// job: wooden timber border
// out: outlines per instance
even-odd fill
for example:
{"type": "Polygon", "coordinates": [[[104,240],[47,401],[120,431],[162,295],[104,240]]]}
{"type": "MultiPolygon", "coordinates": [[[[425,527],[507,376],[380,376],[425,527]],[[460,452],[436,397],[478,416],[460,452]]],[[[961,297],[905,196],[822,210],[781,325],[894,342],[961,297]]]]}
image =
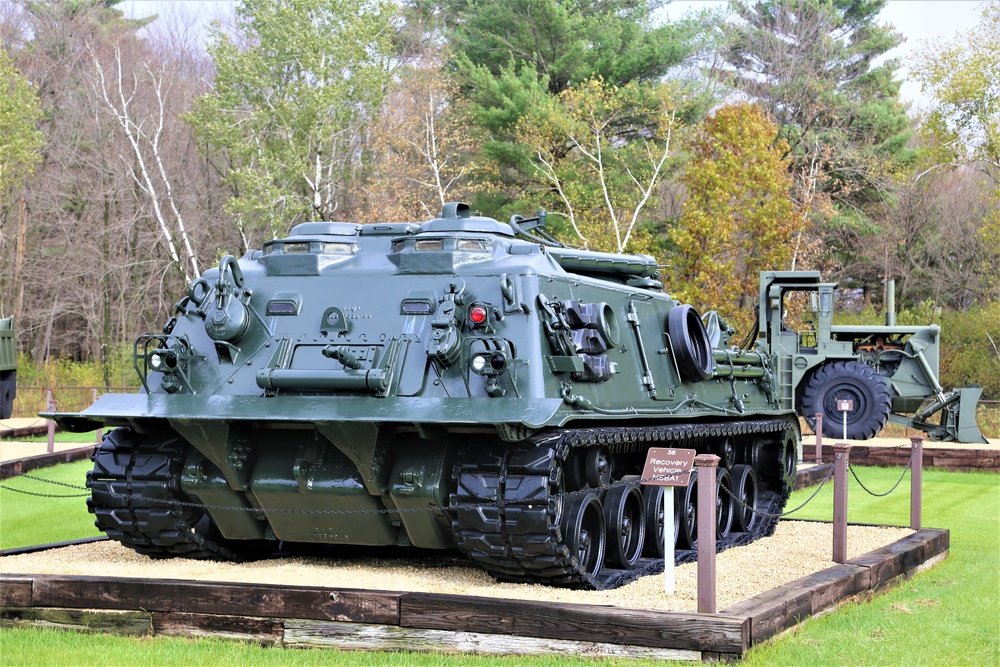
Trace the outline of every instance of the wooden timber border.
{"type": "Polygon", "coordinates": [[[594,605],[539,602],[439,594],[195,581],[33,574],[0,574],[0,627],[36,626],[137,635],[217,636],[285,646],[375,650],[402,650],[518,654],[551,653],[681,660],[736,661],[751,647],[849,598],[872,595],[905,579],[947,557],[950,536],[948,530],[924,529],[875,551],[776,588],[714,614],[628,609],[594,605]]]}
{"type": "MultiPolygon", "coordinates": [[[[1000,472],[1000,449],[980,449],[971,444],[967,447],[935,447],[933,442],[925,441],[923,449],[923,467],[957,471],[981,471],[1000,472]]],[[[907,446],[900,447],[872,446],[852,444],[849,457],[852,465],[865,466],[898,467],[905,466],[910,458],[911,448],[907,446]]],[[[833,446],[835,439],[829,438],[824,440],[823,453],[823,462],[832,464],[834,457],[833,446]]],[[[815,444],[803,444],[803,459],[807,462],[815,461],[815,444]]]]}
{"type": "Polygon", "coordinates": [[[89,458],[94,449],[94,445],[81,446],[83,447],[42,454],[8,461],[0,463],[0,480],[39,469],[59,464],[72,462],[89,458]]]}
{"type": "Polygon", "coordinates": [[[821,482],[833,468],[833,463],[816,464],[810,463],[807,458],[807,463],[800,463],[797,472],[795,482],[793,486],[793,491],[795,491],[812,486],[821,482]]]}

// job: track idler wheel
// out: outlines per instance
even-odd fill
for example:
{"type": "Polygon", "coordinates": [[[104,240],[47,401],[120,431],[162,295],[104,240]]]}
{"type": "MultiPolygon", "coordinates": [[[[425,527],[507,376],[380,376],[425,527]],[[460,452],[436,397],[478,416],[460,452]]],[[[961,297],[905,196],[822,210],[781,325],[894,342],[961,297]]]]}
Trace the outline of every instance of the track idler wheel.
{"type": "Polygon", "coordinates": [[[609,566],[624,569],[629,569],[635,566],[643,551],[646,529],[643,498],[637,483],[637,477],[632,476],[622,479],[629,484],[611,487],[604,498],[604,513],[607,532],[607,551],[606,560],[609,566]]]}
{"type": "Polygon", "coordinates": [[[579,571],[585,575],[596,576],[603,566],[606,546],[606,529],[603,507],[596,492],[575,494],[565,508],[562,524],[563,541],[570,551],[571,556],[578,562],[579,571]]]}
{"type": "Polygon", "coordinates": [[[735,465],[731,472],[733,491],[738,503],[734,503],[733,530],[740,532],[750,532],[757,525],[758,497],[758,487],[757,476],[752,467],[748,465],[735,465]]]}

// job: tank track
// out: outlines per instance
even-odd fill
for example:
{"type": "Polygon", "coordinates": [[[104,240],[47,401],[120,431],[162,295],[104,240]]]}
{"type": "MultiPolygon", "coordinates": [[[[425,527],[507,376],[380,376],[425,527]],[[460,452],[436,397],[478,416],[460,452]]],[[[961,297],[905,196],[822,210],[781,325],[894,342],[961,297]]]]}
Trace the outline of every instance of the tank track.
{"type": "Polygon", "coordinates": [[[189,501],[180,489],[180,475],[184,459],[185,445],[177,436],[140,436],[129,428],[119,428],[107,434],[91,456],[95,468],[87,474],[86,484],[92,495],[87,501],[88,510],[96,516],[95,525],[111,538],[138,552],[154,558],[181,556],[194,559],[239,560],[238,554],[206,536],[209,522],[198,509],[166,501],[189,501]]]}
{"type": "MultiPolygon", "coordinates": [[[[563,505],[574,492],[562,493],[561,465],[573,447],[601,444],[618,451],[663,445],[704,450],[705,438],[759,434],[781,434],[791,427],[784,418],[700,424],[572,429],[537,434],[515,450],[498,446],[466,449],[454,471],[455,490],[450,499],[455,539],[461,550],[500,581],[535,583],[581,589],[612,589],[644,575],[662,571],[663,559],[644,558],[631,570],[603,568],[595,577],[581,571],[579,563],[562,540],[560,521],[563,505]]],[[[761,516],[750,533],[735,533],[717,542],[719,550],[745,544],[774,533],[778,517],[761,516]]],[[[769,514],[779,514],[792,490],[780,470],[780,489],[763,492],[758,509],[769,514]]],[[[696,550],[675,550],[677,564],[697,559],[696,550]]]]}

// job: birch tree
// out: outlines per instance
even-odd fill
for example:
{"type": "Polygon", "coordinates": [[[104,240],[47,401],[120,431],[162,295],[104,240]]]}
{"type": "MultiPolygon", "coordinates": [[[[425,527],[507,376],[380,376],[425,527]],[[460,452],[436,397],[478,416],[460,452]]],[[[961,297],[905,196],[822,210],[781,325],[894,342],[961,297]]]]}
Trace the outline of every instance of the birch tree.
{"type": "Polygon", "coordinates": [[[288,225],[308,219],[330,220],[351,216],[349,193],[361,167],[362,128],[375,117],[389,81],[395,6],[390,0],[244,0],[236,9],[236,32],[229,34],[216,24],[209,49],[217,69],[213,91],[197,100],[189,117],[207,155],[212,158],[232,193],[225,209],[234,217],[246,247],[254,247],[261,238],[287,231],[288,225]]]}
{"type": "Polygon", "coordinates": [[[566,220],[566,241],[588,248],[616,252],[649,252],[651,240],[642,230],[643,214],[656,200],[658,184],[675,165],[674,144],[679,126],[678,105],[671,88],[665,85],[653,87],[630,84],[620,87],[606,84],[602,79],[592,79],[562,93],[527,116],[519,126],[518,141],[526,147],[536,180],[551,211],[566,220]]]}
{"type": "Polygon", "coordinates": [[[153,217],[172,262],[182,275],[185,283],[200,275],[198,260],[173,190],[173,186],[164,164],[163,147],[169,92],[163,73],[155,73],[147,62],[139,63],[129,72],[123,71],[122,53],[119,45],[114,45],[114,69],[106,76],[105,69],[98,58],[91,52],[96,73],[94,85],[95,90],[121,129],[131,150],[131,159],[121,158],[129,164],[134,159],[135,169],[132,174],[138,187],[146,196],[152,209],[153,217]],[[137,94],[141,86],[148,87],[155,104],[149,111],[137,110],[137,94]]]}

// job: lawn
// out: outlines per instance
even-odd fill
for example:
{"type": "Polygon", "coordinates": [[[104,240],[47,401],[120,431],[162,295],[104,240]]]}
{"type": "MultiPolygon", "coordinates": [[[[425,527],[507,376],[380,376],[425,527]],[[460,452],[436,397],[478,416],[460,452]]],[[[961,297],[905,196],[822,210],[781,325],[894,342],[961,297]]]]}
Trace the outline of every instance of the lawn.
{"type": "MultiPolygon", "coordinates": [[[[1000,475],[993,473],[953,473],[926,469],[924,473],[924,525],[951,530],[951,554],[943,563],[868,601],[848,604],[829,614],[808,620],[784,635],[750,651],[745,662],[749,665],[1000,665],[1000,475]]],[[[120,664],[187,664],[308,665],[312,664],[375,665],[535,665],[654,664],[643,661],[612,661],[562,657],[498,659],[482,657],[388,653],[342,653],[313,650],[284,650],[234,642],[155,637],[139,639],[64,633],[51,630],[0,630],[3,665],[120,664]]],[[[37,498],[0,490],[0,548],[84,537],[96,534],[83,498],[37,498]]],[[[852,478],[849,493],[849,521],[906,525],[909,521],[909,478],[887,498],[874,498],[863,491],[852,478]]],[[[855,470],[867,487],[877,492],[888,490],[902,474],[900,469],[859,468],[855,470]]],[[[37,471],[31,474],[82,486],[89,461],[37,471]]],[[[796,518],[829,519],[832,515],[832,489],[829,484],[796,518]]],[[[4,486],[53,494],[72,494],[84,492],[25,479],[3,481],[4,486]]],[[[793,494],[789,507],[796,507],[812,493],[810,489],[793,494]]]]}
{"type": "Polygon", "coordinates": [[[89,459],[40,469],[29,472],[29,477],[15,477],[0,481],[0,486],[8,487],[0,490],[0,550],[96,536],[103,534],[94,526],[94,517],[87,511],[86,498],[89,494],[85,489],[75,488],[85,486],[86,472],[94,466],[89,459]],[[45,497],[15,492],[8,489],[16,489],[34,494],[44,494],[64,497],[45,497]],[[51,483],[70,484],[73,488],[51,483]],[[38,481],[30,477],[40,478],[49,482],[38,481]]]}

